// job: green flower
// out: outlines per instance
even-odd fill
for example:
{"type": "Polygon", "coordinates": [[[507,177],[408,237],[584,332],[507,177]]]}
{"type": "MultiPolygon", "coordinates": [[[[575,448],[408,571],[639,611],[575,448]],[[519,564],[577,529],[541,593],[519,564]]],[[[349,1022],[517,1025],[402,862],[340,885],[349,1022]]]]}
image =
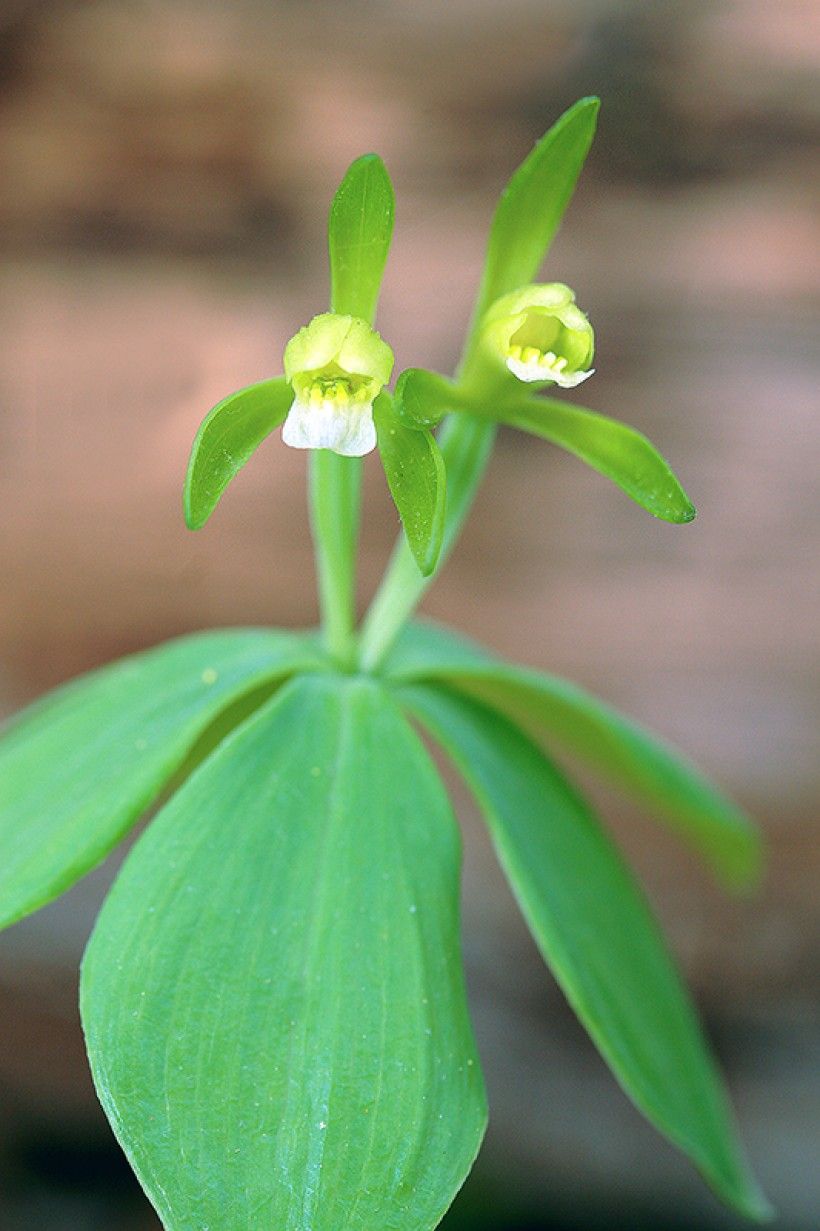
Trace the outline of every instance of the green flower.
{"type": "Polygon", "coordinates": [[[499,298],[487,311],[481,325],[481,342],[483,350],[496,362],[504,365],[518,380],[529,383],[554,383],[564,388],[573,388],[591,376],[594,370],[590,366],[594,352],[594,334],[586,315],[576,306],[574,292],[563,283],[529,285],[499,298]]]}
{"type": "Polygon", "coordinates": [[[377,441],[373,417],[373,402],[390,378],[394,361],[393,351],[364,320],[348,315],[325,313],[315,317],[288,342],[284,354],[284,373],[294,392],[294,399],[282,429],[283,442],[294,448],[326,448],[345,456],[362,456],[375,449],[377,441]]]}

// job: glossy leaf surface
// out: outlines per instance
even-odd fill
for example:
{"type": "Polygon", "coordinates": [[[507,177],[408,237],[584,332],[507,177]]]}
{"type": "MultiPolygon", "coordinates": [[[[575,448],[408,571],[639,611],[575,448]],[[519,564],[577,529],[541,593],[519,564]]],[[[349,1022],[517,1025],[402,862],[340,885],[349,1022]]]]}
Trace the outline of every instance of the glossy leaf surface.
{"type": "Polygon", "coordinates": [[[394,193],[388,173],[381,159],[373,153],[357,158],[351,165],[337,191],[330,210],[328,232],[331,279],[331,311],[361,318],[373,324],[384,269],[389,251],[394,221],[394,193]]]}
{"type": "Polygon", "coordinates": [[[259,685],[317,661],[317,654],[306,635],[249,630],[225,630],[186,637],[120,661],[68,684],[27,709],[0,737],[0,926],[6,926],[55,898],[101,861],[153,801],[190,752],[199,737],[229,704],[259,685]]]}
{"type": "Polygon", "coordinates": [[[227,486],[250,458],[265,438],[284,421],[293,399],[293,390],[283,377],[276,377],[247,387],[232,394],[216,405],[203,420],[193,443],[184,485],[183,502],[186,523],[190,529],[199,529],[207,522],[227,486]]]}
{"type": "Polygon", "coordinates": [[[391,677],[409,680],[439,680],[501,711],[554,749],[571,755],[636,798],[652,816],[665,823],[694,846],[728,884],[741,887],[756,881],[763,861],[759,831],[743,811],[713,785],[681,752],[578,686],[562,678],[502,662],[474,642],[434,625],[416,624],[406,629],[384,667],[391,677]]]}
{"type": "Polygon", "coordinates": [[[539,398],[507,403],[503,401],[488,410],[494,419],[539,436],[569,451],[615,483],[637,503],[656,517],[672,523],[687,523],[694,519],[696,511],[667,462],[644,435],[627,425],[603,415],[548,398],[539,398]]]}
{"type": "Polygon", "coordinates": [[[374,420],[376,425],[378,446],[389,488],[402,522],[407,542],[419,571],[426,578],[433,573],[441,552],[445,523],[446,501],[446,473],[441,451],[432,433],[428,430],[407,428],[397,417],[387,396],[381,394],[374,406],[374,420]]]}
{"type": "Polygon", "coordinates": [[[583,98],[568,109],[540,140],[516,171],[503,191],[493,219],[477,313],[478,317],[500,296],[534,280],[561,222],[594,136],[599,104],[598,98],[583,98]]]}
{"type": "Polygon", "coordinates": [[[570,1003],[628,1095],[652,1123],[690,1156],[719,1196],[750,1217],[764,1217],[770,1212],[740,1154],[722,1085],[703,1038],[691,1003],[670,959],[654,919],[634,879],[586,804],[532,742],[508,721],[480,704],[431,685],[403,689],[399,696],[449,752],[473,790],[485,816],[501,862],[539,948],[570,1003]]]}
{"type": "Polygon", "coordinates": [[[117,1134],[168,1231],[289,1228],[293,1231],[370,1231],[377,1226],[425,1231],[436,1225],[471,1166],[486,1123],[483,1086],[466,1009],[458,936],[459,839],[446,795],[425,750],[390,698],[363,679],[315,676],[296,679],[228,739],[167,805],[132,851],[103,909],[86,953],[82,974],[82,1015],[97,1089],[117,1134]]]}

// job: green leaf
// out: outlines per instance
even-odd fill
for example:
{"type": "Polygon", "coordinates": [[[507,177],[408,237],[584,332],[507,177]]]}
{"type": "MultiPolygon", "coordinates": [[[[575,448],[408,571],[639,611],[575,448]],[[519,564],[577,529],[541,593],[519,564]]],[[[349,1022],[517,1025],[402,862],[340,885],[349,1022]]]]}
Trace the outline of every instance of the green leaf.
{"type": "Polygon", "coordinates": [[[534,398],[518,401],[500,402],[487,411],[494,419],[538,436],[566,449],[621,487],[633,500],[656,517],[672,523],[687,523],[694,519],[696,511],[667,462],[644,435],[627,425],[595,412],[546,398],[534,398]]]}
{"type": "Polygon", "coordinates": [[[319,661],[308,636],[252,630],[226,630],[187,637],[125,659],[64,686],[23,712],[0,739],[0,926],[6,926],[51,901],[101,861],[147,809],[215,718],[237,699],[262,684],[319,661]]]}
{"type": "Polygon", "coordinates": [[[331,309],[334,313],[352,315],[373,324],[383,274],[391,241],[394,217],[394,193],[388,173],[381,159],[374,153],[359,158],[352,163],[338,189],[330,209],[328,233],[331,279],[331,309]]]}
{"type": "Polygon", "coordinates": [[[651,1121],[689,1156],[718,1194],[746,1216],[764,1219],[771,1211],[746,1166],[735,1138],[726,1097],[691,1005],[646,902],[622,860],[585,803],[525,735],[499,715],[470,700],[429,685],[402,689],[398,695],[450,754],[472,788],[484,814],[502,864],[538,946],[571,1005],[627,1094],[651,1121]]]}
{"type": "Polygon", "coordinates": [[[207,522],[228,485],[267,436],[284,421],[293,399],[293,390],[283,377],[276,377],[247,387],[232,394],[216,405],[203,420],[193,443],[184,485],[183,501],[186,524],[191,529],[199,529],[207,522]]]}
{"type": "Polygon", "coordinates": [[[83,962],[81,1008],[95,1083],[111,1124],[168,1231],[246,1231],[250,1227],[319,1231],[434,1228],[465,1177],[481,1141],[486,1115],[482,1081],[467,1014],[459,949],[458,913],[459,839],[446,795],[426,752],[391,700],[374,684],[359,678],[316,676],[296,679],[227,740],[155,819],[130,854],[102,910],[83,962]]]}
{"type": "Polygon", "coordinates": [[[749,886],[759,878],[762,861],[762,845],[758,829],[742,810],[710,783],[681,752],[574,684],[559,677],[504,663],[476,644],[445,629],[424,623],[407,627],[384,667],[387,675],[398,680],[440,680],[498,710],[539,739],[582,762],[636,798],[657,819],[665,823],[693,845],[731,887],[749,886]]]}
{"type": "Polygon", "coordinates": [[[374,404],[374,421],[376,426],[378,446],[389,488],[403,525],[407,542],[421,575],[428,578],[434,571],[440,555],[444,532],[446,504],[446,473],[441,451],[430,431],[408,428],[401,423],[393,410],[390,397],[382,393],[374,404]]]}
{"type": "Polygon", "coordinates": [[[414,429],[437,427],[447,412],[460,407],[462,399],[452,383],[438,374],[424,369],[407,369],[401,373],[397,381],[393,398],[393,406],[397,417],[404,426],[414,429]]]}
{"type": "Polygon", "coordinates": [[[513,175],[502,193],[492,223],[484,272],[476,313],[477,320],[498,297],[533,281],[557,231],[593,139],[600,102],[597,98],[583,98],[567,110],[541,139],[513,175]]]}

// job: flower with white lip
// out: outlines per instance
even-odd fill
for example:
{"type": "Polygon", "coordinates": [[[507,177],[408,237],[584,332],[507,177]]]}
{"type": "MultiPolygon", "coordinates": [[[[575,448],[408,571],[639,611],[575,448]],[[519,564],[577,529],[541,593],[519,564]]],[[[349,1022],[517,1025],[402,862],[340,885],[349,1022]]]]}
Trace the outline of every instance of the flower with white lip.
{"type": "Polygon", "coordinates": [[[363,456],[375,448],[377,442],[372,410],[374,400],[390,378],[394,361],[393,351],[364,320],[348,315],[325,313],[315,317],[288,342],[284,354],[284,370],[295,396],[282,429],[283,442],[294,448],[326,448],[345,456],[363,456]]]}
{"type": "Polygon", "coordinates": [[[519,380],[525,382],[555,383],[563,388],[575,388],[595,371],[589,366],[594,353],[594,334],[586,315],[577,307],[573,290],[561,283],[530,285],[500,297],[487,312],[481,325],[481,338],[484,351],[503,364],[519,380]]]}

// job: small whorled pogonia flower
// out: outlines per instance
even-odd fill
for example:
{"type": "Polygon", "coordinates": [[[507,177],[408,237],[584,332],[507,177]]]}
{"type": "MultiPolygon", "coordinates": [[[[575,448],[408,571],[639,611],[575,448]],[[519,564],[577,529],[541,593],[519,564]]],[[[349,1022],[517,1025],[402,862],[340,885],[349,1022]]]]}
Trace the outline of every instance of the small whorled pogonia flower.
{"type": "Polygon", "coordinates": [[[525,382],[552,382],[564,388],[573,388],[593,374],[590,365],[594,352],[594,333],[586,316],[576,305],[574,292],[562,283],[529,285],[501,297],[488,309],[481,326],[481,339],[484,350],[501,363],[519,380],[525,382]]]}
{"type": "Polygon", "coordinates": [[[372,410],[374,400],[390,378],[394,361],[392,349],[366,321],[349,315],[325,313],[315,317],[288,342],[284,352],[284,374],[294,390],[294,400],[282,429],[283,442],[294,448],[326,448],[345,456],[363,456],[375,448],[377,442],[372,410]]]}

